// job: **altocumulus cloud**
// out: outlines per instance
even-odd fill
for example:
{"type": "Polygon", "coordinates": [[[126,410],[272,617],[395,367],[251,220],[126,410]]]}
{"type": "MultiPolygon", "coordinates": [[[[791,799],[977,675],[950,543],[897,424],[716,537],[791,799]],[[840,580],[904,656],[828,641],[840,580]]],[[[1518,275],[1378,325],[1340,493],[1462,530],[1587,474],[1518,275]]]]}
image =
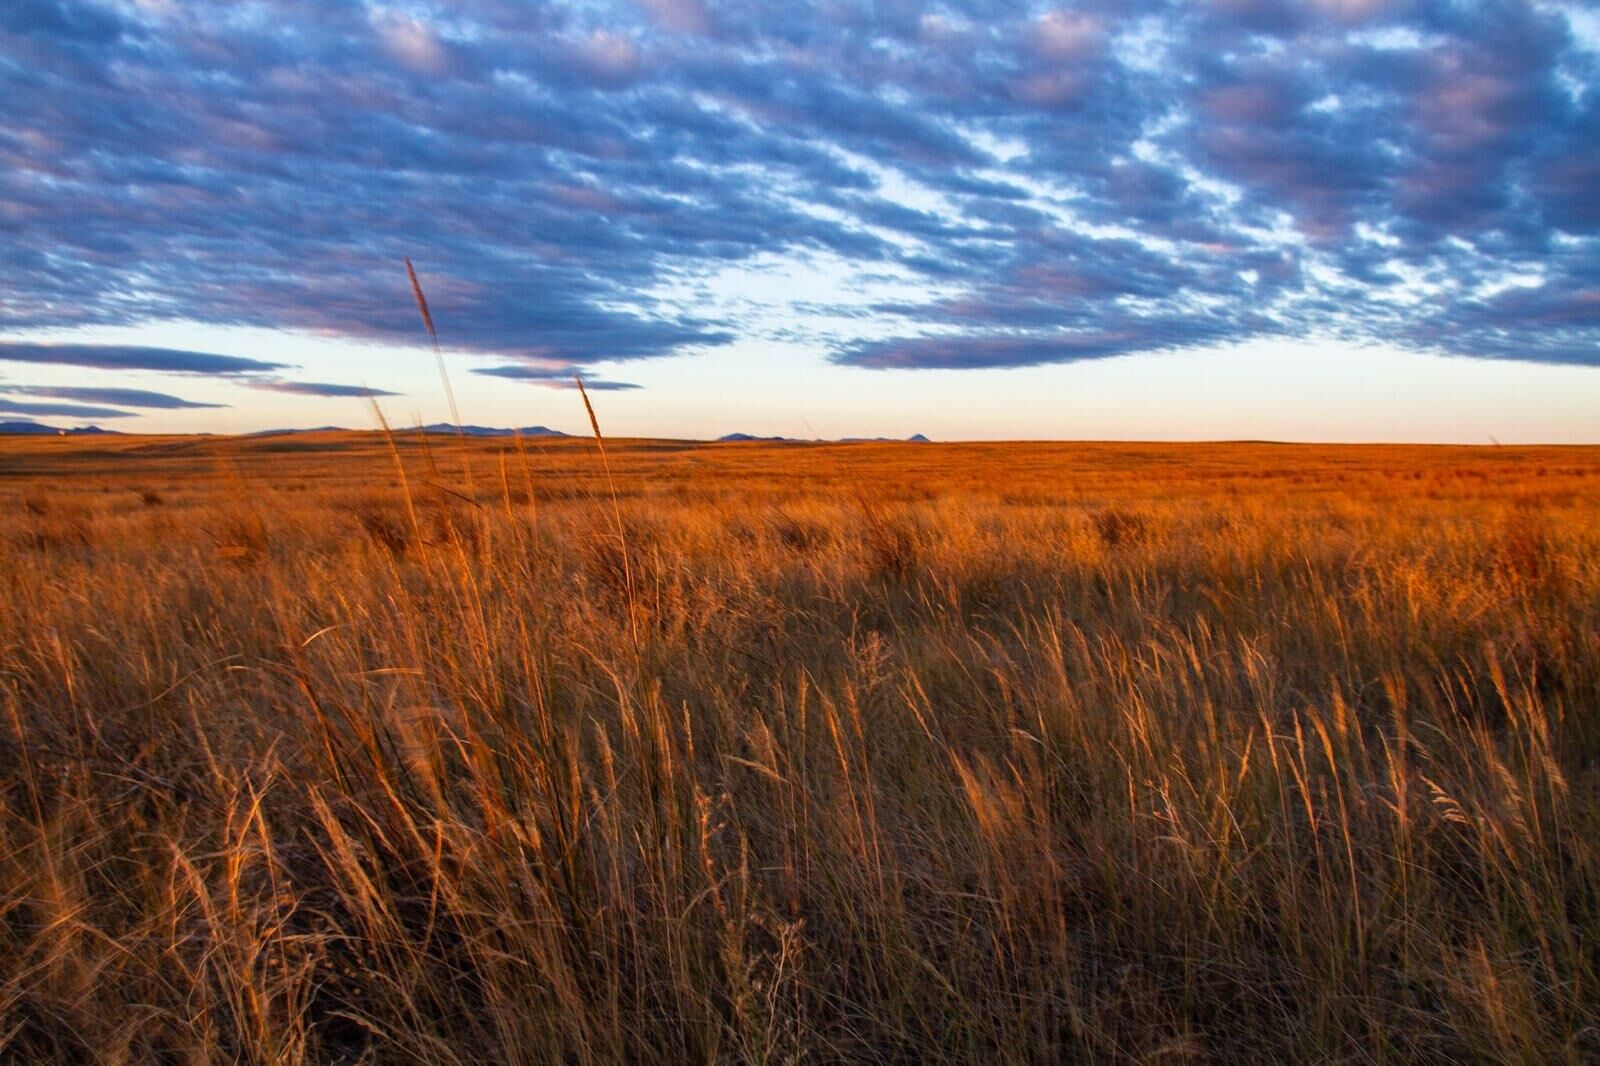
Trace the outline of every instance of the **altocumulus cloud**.
{"type": "MultiPolygon", "coordinates": [[[[418,330],[398,262],[412,253],[447,343],[498,361],[486,374],[553,383],[597,362],[651,358],[775,334],[813,340],[839,362],[868,367],[993,367],[1076,360],[1282,334],[1373,338],[1478,357],[1600,363],[1600,50],[1576,2],[1296,0],[1088,0],[1051,9],[1004,0],[810,5],[764,0],[555,3],[254,1],[245,6],[8,0],[0,16],[0,261],[7,263],[0,329],[40,329],[172,319],[337,333],[361,339],[414,342],[418,330]],[[774,264],[839,264],[858,301],[807,305],[836,324],[809,334],[775,295],[729,289],[725,277],[774,264]]],[[[273,372],[282,366],[201,353],[3,344],[0,359],[228,375],[273,372]]]]}

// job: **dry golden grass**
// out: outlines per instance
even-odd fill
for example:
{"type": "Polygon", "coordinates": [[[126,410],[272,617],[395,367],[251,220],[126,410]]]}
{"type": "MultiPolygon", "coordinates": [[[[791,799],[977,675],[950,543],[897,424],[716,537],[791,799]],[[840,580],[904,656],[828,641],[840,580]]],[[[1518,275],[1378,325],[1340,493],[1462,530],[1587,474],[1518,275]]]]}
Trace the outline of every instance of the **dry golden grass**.
{"type": "Polygon", "coordinates": [[[1593,1061],[1600,1053],[1600,449],[1091,445],[716,445],[608,440],[613,496],[593,441],[424,441],[400,432],[277,438],[6,439],[0,450],[0,1055],[24,1061],[487,1062],[1593,1061]]]}

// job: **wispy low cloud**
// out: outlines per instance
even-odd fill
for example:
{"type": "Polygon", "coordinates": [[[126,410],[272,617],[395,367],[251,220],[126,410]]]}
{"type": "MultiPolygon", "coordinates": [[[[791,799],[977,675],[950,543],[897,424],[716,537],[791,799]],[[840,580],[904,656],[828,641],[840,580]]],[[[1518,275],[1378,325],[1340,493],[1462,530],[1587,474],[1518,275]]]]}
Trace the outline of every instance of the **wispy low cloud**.
{"type": "Polygon", "coordinates": [[[834,361],[841,364],[877,369],[967,369],[1021,367],[1108,357],[1127,353],[1140,347],[1140,339],[1134,334],[1093,332],[1079,335],[996,335],[924,336],[863,343],[850,348],[835,357],[834,361]]]}
{"type": "Polygon", "coordinates": [[[133,417],[136,413],[109,407],[63,403],[34,403],[15,401],[0,397],[0,412],[4,412],[35,416],[46,416],[80,418],[97,418],[101,419],[133,417]]]}
{"type": "MultiPolygon", "coordinates": [[[[552,388],[570,389],[575,387],[575,373],[569,369],[557,369],[520,365],[506,365],[476,369],[471,372],[476,374],[526,382],[552,388]]],[[[582,376],[584,387],[592,391],[621,391],[638,389],[642,386],[631,383],[582,376]]]]}
{"type": "MultiPolygon", "coordinates": [[[[1213,321],[1198,315],[1191,319],[1125,317],[1104,327],[1072,330],[932,334],[859,342],[833,355],[836,364],[876,369],[990,369],[1026,367],[1107,358],[1135,352],[1154,352],[1211,343],[1226,339],[1230,330],[1244,330],[1237,322],[1213,321]]],[[[1259,321],[1248,328],[1259,331],[1267,325],[1259,321]]]]}
{"type": "Polygon", "coordinates": [[[89,403],[162,410],[224,408],[226,404],[198,402],[165,393],[142,389],[54,386],[0,385],[0,392],[89,403]]]}
{"type": "Polygon", "coordinates": [[[253,389],[297,395],[327,398],[356,397],[390,397],[402,394],[382,389],[370,388],[365,386],[314,382],[275,380],[250,380],[242,383],[253,389]]]}
{"type": "Polygon", "coordinates": [[[62,365],[114,370],[143,370],[173,373],[229,376],[277,371],[289,368],[287,364],[236,356],[145,346],[18,342],[0,341],[0,360],[43,365],[62,365]]]}
{"type": "MultiPolygon", "coordinates": [[[[390,397],[402,394],[368,386],[286,380],[273,373],[290,368],[289,364],[238,356],[146,346],[16,342],[0,341],[0,361],[113,370],[138,370],[221,377],[253,389],[313,397],[390,397]]],[[[222,408],[229,405],[198,402],[151,390],[109,387],[12,385],[0,384],[0,392],[150,409],[222,408]]],[[[83,417],[127,417],[136,413],[103,407],[27,404],[0,399],[0,410],[83,417]]]]}

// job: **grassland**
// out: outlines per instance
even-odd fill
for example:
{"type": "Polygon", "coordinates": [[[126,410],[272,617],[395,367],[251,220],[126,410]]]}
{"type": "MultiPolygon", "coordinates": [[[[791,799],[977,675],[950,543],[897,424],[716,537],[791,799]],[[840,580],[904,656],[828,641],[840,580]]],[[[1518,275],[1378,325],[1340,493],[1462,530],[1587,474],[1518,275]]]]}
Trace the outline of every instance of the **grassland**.
{"type": "Polygon", "coordinates": [[[257,438],[17,438],[0,443],[0,1052],[25,1061],[488,1062],[1594,1061],[1600,1042],[1600,449],[1093,445],[717,445],[612,440],[609,478],[592,441],[501,442],[330,434],[257,438]]]}

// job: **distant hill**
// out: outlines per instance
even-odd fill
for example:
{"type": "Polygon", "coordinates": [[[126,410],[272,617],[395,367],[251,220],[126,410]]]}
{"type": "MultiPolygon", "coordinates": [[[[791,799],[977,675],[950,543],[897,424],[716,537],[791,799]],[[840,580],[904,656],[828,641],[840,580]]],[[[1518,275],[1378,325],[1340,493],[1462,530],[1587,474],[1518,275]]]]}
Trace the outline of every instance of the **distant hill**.
{"type": "Polygon", "coordinates": [[[0,423],[0,433],[7,434],[28,434],[32,435],[55,434],[59,432],[56,428],[33,422],[25,421],[9,421],[0,423]]]}
{"type": "Polygon", "coordinates": [[[65,428],[24,420],[0,422],[0,434],[19,435],[61,435],[72,436],[95,435],[120,435],[115,431],[109,430],[93,425],[76,428],[65,428]]]}
{"type": "MultiPolygon", "coordinates": [[[[799,442],[794,438],[775,436],[761,436],[736,432],[717,438],[717,442],[799,442]]],[[[838,439],[835,443],[889,442],[899,442],[900,438],[876,437],[850,437],[838,439]]],[[[930,443],[929,438],[919,433],[905,439],[905,442],[930,443]]]]}

